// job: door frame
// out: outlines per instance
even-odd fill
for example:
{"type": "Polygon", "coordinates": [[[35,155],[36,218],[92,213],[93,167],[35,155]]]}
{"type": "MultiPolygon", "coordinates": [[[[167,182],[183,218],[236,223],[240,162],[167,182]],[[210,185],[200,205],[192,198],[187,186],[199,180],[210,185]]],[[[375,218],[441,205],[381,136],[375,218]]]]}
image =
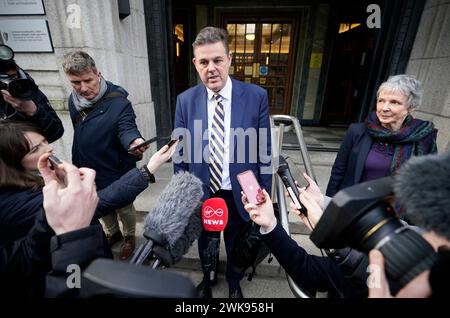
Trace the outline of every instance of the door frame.
{"type": "Polygon", "coordinates": [[[248,12],[248,8],[235,8],[231,9],[227,8],[220,8],[217,12],[218,20],[222,28],[226,29],[226,24],[235,21],[239,21],[239,23],[261,23],[261,21],[272,23],[281,23],[285,22],[292,23],[290,49],[288,61],[288,75],[285,96],[285,103],[282,114],[290,114],[293,104],[294,79],[296,70],[298,41],[299,27],[301,22],[298,12],[294,12],[284,9],[280,10],[260,9],[252,9],[252,12],[248,12]]]}

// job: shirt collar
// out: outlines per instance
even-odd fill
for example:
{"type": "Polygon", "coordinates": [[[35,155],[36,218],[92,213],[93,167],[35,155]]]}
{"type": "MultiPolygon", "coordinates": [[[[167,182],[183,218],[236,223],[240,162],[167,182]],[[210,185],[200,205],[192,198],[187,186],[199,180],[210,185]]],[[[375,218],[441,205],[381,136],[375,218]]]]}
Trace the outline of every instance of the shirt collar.
{"type": "MultiPolygon", "coordinates": [[[[228,76],[226,83],[226,84],[223,89],[218,92],[224,99],[229,101],[231,100],[232,92],[232,82],[230,77],[228,76]]],[[[208,96],[208,100],[212,100],[214,95],[217,94],[214,92],[206,87],[208,96]]]]}

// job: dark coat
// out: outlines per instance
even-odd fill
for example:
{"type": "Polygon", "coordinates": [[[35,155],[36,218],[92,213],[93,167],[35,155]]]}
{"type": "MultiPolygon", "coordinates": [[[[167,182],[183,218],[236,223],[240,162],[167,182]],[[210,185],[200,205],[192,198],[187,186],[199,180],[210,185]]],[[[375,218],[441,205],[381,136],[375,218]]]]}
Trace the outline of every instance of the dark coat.
{"type": "MultiPolygon", "coordinates": [[[[60,119],[56,113],[50,105],[48,99],[42,91],[38,90],[37,94],[33,100],[37,107],[37,111],[33,116],[28,116],[20,112],[18,112],[10,118],[12,120],[21,121],[25,121],[33,123],[39,126],[43,131],[43,133],[49,143],[51,143],[63,136],[64,130],[63,125],[60,119]]],[[[26,74],[29,79],[34,80],[27,74],[26,74]]]]}
{"type": "Polygon", "coordinates": [[[328,292],[328,298],[343,297],[358,297],[354,288],[337,265],[330,258],[317,256],[309,254],[292,239],[287,234],[279,223],[269,234],[262,235],[264,241],[285,271],[289,274],[296,284],[305,291],[309,292],[312,297],[316,291],[328,292]]]}
{"type": "MultiPolygon", "coordinates": [[[[36,297],[43,296],[45,283],[45,274],[51,269],[50,248],[50,240],[54,233],[45,220],[44,215],[41,208],[38,208],[33,217],[33,221],[24,238],[20,240],[7,242],[4,241],[0,242],[0,297],[36,297]]],[[[3,226],[1,232],[3,237],[3,226]]]]}
{"type": "MultiPolygon", "coordinates": [[[[351,124],[347,131],[332,168],[331,174],[325,195],[332,197],[340,190],[360,183],[362,179],[366,160],[373,144],[374,140],[369,134],[365,123],[358,123],[354,124],[351,124]]],[[[435,143],[437,130],[434,130],[433,133],[428,134],[424,139],[430,139],[425,141],[424,144],[429,145],[429,149],[423,149],[424,154],[428,154],[431,153],[435,143]]]]}
{"type": "Polygon", "coordinates": [[[31,298],[41,297],[45,295],[50,297],[67,296],[77,296],[78,289],[68,289],[66,284],[68,276],[67,269],[69,264],[77,264],[82,271],[96,257],[105,257],[103,247],[104,243],[102,230],[100,225],[90,227],[56,236],[54,232],[47,224],[44,213],[42,212],[37,215],[34,225],[27,236],[23,239],[0,246],[0,294],[2,298],[33,297],[31,298]]]}
{"type": "Polygon", "coordinates": [[[136,117],[132,106],[130,102],[127,98],[128,94],[124,89],[107,81],[108,88],[103,98],[97,102],[92,111],[88,113],[84,120],[77,121],[80,115],[73,104],[71,96],[69,99],[69,108],[70,114],[74,128],[74,136],[72,150],[72,160],[73,164],[79,167],[87,167],[96,170],[96,183],[98,189],[103,189],[119,178],[128,171],[136,166],[136,158],[127,153],[130,144],[136,139],[141,137],[135,122],[136,117]],[[120,96],[106,97],[113,92],[120,94],[120,96]]]}
{"type": "MultiPolygon", "coordinates": [[[[19,239],[25,237],[32,227],[35,221],[36,214],[42,209],[43,200],[42,189],[34,190],[0,189],[0,244],[19,239]]],[[[138,169],[134,168],[108,187],[102,190],[98,191],[99,201],[94,218],[96,220],[101,217],[114,210],[127,205],[133,202],[136,196],[148,187],[148,183],[138,169]]]]}

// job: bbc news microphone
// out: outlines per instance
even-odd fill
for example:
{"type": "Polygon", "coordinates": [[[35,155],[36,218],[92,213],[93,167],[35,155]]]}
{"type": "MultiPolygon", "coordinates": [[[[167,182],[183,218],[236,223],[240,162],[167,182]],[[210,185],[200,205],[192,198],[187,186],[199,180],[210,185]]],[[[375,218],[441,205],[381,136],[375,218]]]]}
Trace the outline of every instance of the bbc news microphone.
{"type": "Polygon", "coordinates": [[[203,268],[204,276],[210,279],[205,280],[206,298],[212,298],[211,283],[216,275],[219,255],[220,241],[220,232],[224,231],[228,221],[228,208],[223,198],[209,198],[204,203],[202,207],[202,213],[201,215],[203,228],[206,232],[208,238],[207,242],[208,242],[207,248],[203,250],[202,258],[203,260],[203,268]]]}

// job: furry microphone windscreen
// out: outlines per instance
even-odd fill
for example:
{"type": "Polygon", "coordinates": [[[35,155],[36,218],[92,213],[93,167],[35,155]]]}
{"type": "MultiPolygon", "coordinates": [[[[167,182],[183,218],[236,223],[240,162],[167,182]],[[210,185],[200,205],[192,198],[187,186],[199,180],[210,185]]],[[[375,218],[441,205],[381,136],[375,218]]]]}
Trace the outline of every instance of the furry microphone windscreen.
{"type": "Polygon", "coordinates": [[[185,229],[184,234],[180,236],[180,238],[172,244],[167,244],[165,247],[169,252],[172,258],[172,264],[178,263],[181,259],[188,251],[191,246],[196,239],[198,239],[203,229],[201,217],[201,213],[202,205],[200,201],[200,204],[195,208],[194,213],[191,214],[190,219],[188,225],[185,229]]]}
{"type": "Polygon", "coordinates": [[[416,225],[428,231],[432,231],[450,240],[450,152],[442,154],[435,154],[411,158],[398,172],[397,176],[395,177],[394,190],[396,196],[405,208],[405,217],[416,225]]]}
{"type": "Polygon", "coordinates": [[[202,183],[198,178],[187,172],[175,174],[169,183],[158,198],[153,209],[149,213],[146,217],[145,222],[145,231],[150,231],[154,233],[158,233],[169,246],[174,246],[184,233],[189,224],[191,217],[203,196],[202,183]]]}

